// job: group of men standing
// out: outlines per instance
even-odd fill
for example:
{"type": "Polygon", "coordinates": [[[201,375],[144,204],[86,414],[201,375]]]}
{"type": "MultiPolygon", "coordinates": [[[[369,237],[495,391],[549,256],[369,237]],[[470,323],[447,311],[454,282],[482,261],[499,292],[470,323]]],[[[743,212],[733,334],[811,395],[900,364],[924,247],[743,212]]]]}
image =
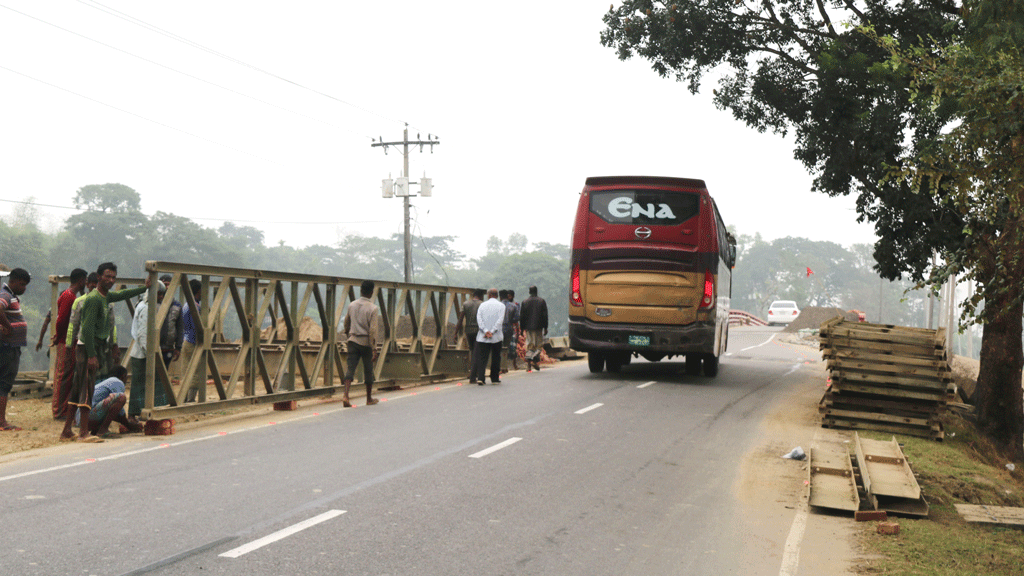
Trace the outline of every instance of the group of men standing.
{"type": "MultiPolygon", "coordinates": [[[[92,274],[78,267],[69,274],[70,286],[58,296],[52,341],[56,357],[52,406],[53,419],[65,420],[60,439],[99,442],[112,422],[119,422],[130,431],[142,431],[137,418],[142,411],[148,348],[148,303],[144,298],[138,305],[132,323],[131,383],[130,394],[126,393],[127,370],[121,364],[113,310],[114,304],[145,293],[151,287],[148,275],[143,286],[112,291],[117,278],[117,265],[106,261],[92,274]],[[77,437],[72,431],[77,416],[80,428],[77,437]]],[[[540,370],[539,360],[548,326],[547,304],[532,285],[527,300],[516,304],[514,290],[477,290],[463,305],[456,332],[464,330],[471,355],[470,383],[484,384],[489,358],[491,383],[500,383],[501,349],[506,346],[513,369],[518,369],[518,345],[520,333],[525,334],[527,371],[540,370]]],[[[29,272],[16,267],[0,289],[0,431],[21,430],[6,420],[7,400],[18,372],[21,348],[27,345],[27,326],[18,297],[24,293],[31,279],[29,272]]],[[[344,324],[349,363],[344,378],[343,404],[350,407],[349,390],[359,363],[363,364],[367,406],[379,402],[372,397],[373,364],[377,356],[378,309],[372,302],[376,285],[367,279],[360,288],[361,297],[349,306],[344,324]]],[[[165,367],[183,355],[186,366],[196,343],[196,329],[190,309],[173,300],[160,330],[160,351],[165,367]]],[[[158,304],[162,302],[171,278],[165,275],[157,287],[158,304]]],[[[167,404],[162,386],[154,390],[154,407],[167,404]]],[[[193,279],[188,285],[197,304],[201,294],[201,283],[193,279]]],[[[48,314],[40,334],[39,349],[52,314],[48,314]]],[[[194,401],[194,388],[206,389],[193,383],[186,401],[194,401]]]]}
{"type": "Polygon", "coordinates": [[[54,378],[53,416],[57,419],[64,418],[64,427],[60,436],[63,441],[76,439],[73,428],[77,416],[79,423],[78,441],[101,442],[100,435],[106,432],[111,422],[117,421],[132,431],[142,431],[137,421],[127,419],[123,409],[127,398],[125,391],[126,370],[120,366],[120,349],[117,344],[116,327],[112,304],[145,293],[150,287],[149,277],[142,286],[120,290],[112,290],[117,278],[117,266],[109,261],[98,266],[93,283],[81,268],[71,272],[71,286],[60,295],[53,339],[58,349],[57,367],[54,378]],[[94,392],[99,384],[104,396],[94,403],[94,392]],[[83,293],[88,285],[95,288],[83,293]],[[67,327],[65,333],[60,332],[63,326],[67,327]]]}
{"type": "Polygon", "coordinates": [[[475,290],[470,299],[463,303],[462,313],[457,324],[457,333],[464,331],[471,356],[469,382],[484,385],[488,364],[492,383],[500,383],[501,349],[507,345],[509,359],[514,369],[518,369],[518,344],[520,331],[525,334],[527,371],[540,370],[539,359],[548,325],[546,301],[538,296],[537,286],[530,286],[529,291],[530,296],[520,304],[514,301],[515,294],[513,290],[500,290],[492,288],[485,292],[481,289],[475,290]],[[483,301],[486,293],[487,300],[483,301]]]}
{"type": "MultiPolygon", "coordinates": [[[[99,443],[113,421],[118,422],[130,432],[140,432],[143,428],[138,421],[143,405],[148,344],[148,302],[144,297],[136,308],[131,331],[135,343],[130,356],[131,382],[130,394],[126,387],[129,372],[121,364],[113,304],[147,293],[151,285],[148,276],[143,286],[115,291],[113,287],[117,278],[117,265],[105,261],[93,274],[76,267],[69,276],[70,286],[58,296],[51,341],[56,358],[51,406],[53,418],[65,422],[60,439],[99,443]],[[79,427],[78,434],[73,431],[76,419],[79,427]]],[[[14,269],[0,291],[0,430],[21,430],[6,420],[7,399],[18,371],[21,347],[26,346],[27,328],[18,297],[23,294],[30,280],[29,274],[21,269],[14,269]]],[[[188,352],[196,341],[196,329],[188,306],[173,299],[160,330],[160,355],[166,367],[180,357],[184,346],[188,352]]],[[[158,304],[162,302],[171,278],[167,274],[156,287],[158,304]]],[[[169,403],[162,387],[156,387],[154,401],[155,407],[169,403]]],[[[198,303],[202,284],[193,279],[188,285],[198,303]]],[[[53,313],[52,309],[44,322],[36,349],[41,349],[44,335],[53,313]]]]}

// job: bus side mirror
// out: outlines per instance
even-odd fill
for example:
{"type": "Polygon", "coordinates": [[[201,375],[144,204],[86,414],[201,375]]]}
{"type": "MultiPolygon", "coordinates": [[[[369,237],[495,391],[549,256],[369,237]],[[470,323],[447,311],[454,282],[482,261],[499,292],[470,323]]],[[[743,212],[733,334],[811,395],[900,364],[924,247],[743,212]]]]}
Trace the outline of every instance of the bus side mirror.
{"type": "Polygon", "coordinates": [[[729,260],[728,264],[730,268],[736,267],[735,266],[737,254],[736,244],[730,244],[728,252],[729,256],[729,260]]]}

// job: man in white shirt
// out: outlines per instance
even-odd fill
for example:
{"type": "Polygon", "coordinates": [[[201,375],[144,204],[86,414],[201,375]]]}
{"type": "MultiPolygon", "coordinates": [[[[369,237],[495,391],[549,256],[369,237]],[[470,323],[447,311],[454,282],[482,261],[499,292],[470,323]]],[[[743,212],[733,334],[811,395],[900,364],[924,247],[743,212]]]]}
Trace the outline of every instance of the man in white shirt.
{"type": "MultiPolygon", "coordinates": [[[[129,420],[135,423],[140,415],[144,406],[147,364],[147,352],[149,348],[148,335],[148,295],[141,300],[136,308],[131,328],[131,334],[134,340],[134,345],[130,354],[131,381],[127,413],[129,420]]],[[[155,382],[154,397],[154,407],[169,404],[162,384],[159,379],[155,382]]],[[[167,288],[161,283],[157,283],[158,304],[162,302],[167,288]]],[[[155,344],[159,350],[159,341],[155,344]]]]}
{"type": "Polygon", "coordinates": [[[477,342],[471,381],[476,380],[479,385],[484,385],[488,354],[490,356],[491,376],[492,384],[500,383],[500,374],[501,352],[503,340],[503,324],[506,306],[498,299],[498,292],[497,288],[490,288],[487,294],[488,300],[480,305],[477,314],[477,323],[479,327],[476,338],[477,342]]]}

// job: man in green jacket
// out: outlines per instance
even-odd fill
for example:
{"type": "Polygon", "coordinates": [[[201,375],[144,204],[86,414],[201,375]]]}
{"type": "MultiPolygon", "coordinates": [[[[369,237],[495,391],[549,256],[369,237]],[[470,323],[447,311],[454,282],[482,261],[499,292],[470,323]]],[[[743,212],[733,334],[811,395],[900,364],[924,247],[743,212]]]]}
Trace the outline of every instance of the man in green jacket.
{"type": "Polygon", "coordinates": [[[76,346],[75,377],[69,397],[69,408],[61,438],[67,440],[75,439],[72,430],[76,411],[80,416],[79,440],[93,442],[103,441],[98,437],[90,435],[88,414],[92,407],[92,397],[96,380],[109,376],[112,368],[112,356],[108,340],[114,328],[108,313],[108,305],[143,293],[149,288],[150,280],[148,275],[144,286],[117,291],[110,291],[117,279],[117,266],[109,261],[100,265],[97,270],[98,280],[97,288],[86,296],[81,311],[79,337],[76,346]]]}

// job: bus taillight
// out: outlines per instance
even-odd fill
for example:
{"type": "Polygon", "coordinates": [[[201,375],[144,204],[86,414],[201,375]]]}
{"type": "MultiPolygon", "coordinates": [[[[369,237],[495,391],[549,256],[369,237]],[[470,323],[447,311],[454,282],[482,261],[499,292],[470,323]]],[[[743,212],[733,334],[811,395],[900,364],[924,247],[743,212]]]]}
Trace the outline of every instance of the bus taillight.
{"type": "Polygon", "coordinates": [[[582,307],[584,304],[581,295],[581,286],[579,266],[577,265],[573,268],[571,280],[571,303],[573,306],[582,307]]]}
{"type": "Polygon", "coordinates": [[[700,307],[702,309],[707,309],[713,307],[715,301],[714,298],[714,278],[711,272],[709,270],[705,272],[704,287],[700,307]]]}

